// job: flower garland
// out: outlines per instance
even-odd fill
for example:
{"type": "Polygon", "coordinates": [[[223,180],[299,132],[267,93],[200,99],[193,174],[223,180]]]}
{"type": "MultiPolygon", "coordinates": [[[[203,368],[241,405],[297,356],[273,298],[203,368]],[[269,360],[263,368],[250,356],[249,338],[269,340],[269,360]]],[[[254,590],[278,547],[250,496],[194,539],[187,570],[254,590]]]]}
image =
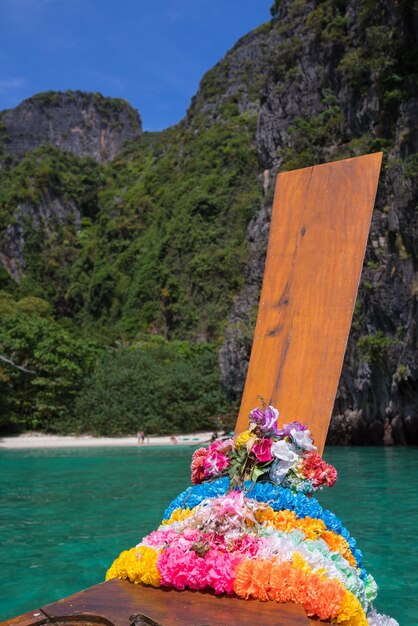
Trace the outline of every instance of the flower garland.
{"type": "MultiPolygon", "coordinates": [[[[323,521],[327,529],[341,535],[347,542],[360,569],[363,561],[362,553],[356,546],[356,541],[345,527],[337,516],[328,510],[324,510],[315,498],[311,498],[299,493],[295,494],[290,490],[267,483],[256,483],[246,482],[244,487],[252,498],[258,501],[267,503],[275,511],[289,510],[295,512],[297,518],[311,517],[323,521]]],[[[186,506],[190,508],[197,506],[208,498],[224,495],[230,490],[230,483],[228,478],[221,478],[210,482],[190,487],[177,496],[170,504],[164,513],[163,520],[169,519],[174,510],[181,509],[186,506]]]]}
{"type": "Polygon", "coordinates": [[[362,567],[362,555],[356,543],[337,516],[321,507],[316,498],[306,496],[326,485],[333,486],[337,476],[335,468],[325,463],[315,451],[310,431],[297,421],[278,428],[276,408],[263,406],[251,412],[249,429],[233,438],[215,442],[206,449],[202,448],[194,453],[191,466],[193,486],[181,493],[166,509],[161,525],[134,548],[124,552],[116,559],[107,573],[106,579],[117,577],[148,585],[198,590],[211,589],[217,594],[234,594],[244,599],[255,598],[263,601],[292,602],[302,604],[307,614],[328,622],[348,626],[396,626],[397,622],[374,611],[372,604],[377,594],[377,586],[372,576],[362,567]]]}

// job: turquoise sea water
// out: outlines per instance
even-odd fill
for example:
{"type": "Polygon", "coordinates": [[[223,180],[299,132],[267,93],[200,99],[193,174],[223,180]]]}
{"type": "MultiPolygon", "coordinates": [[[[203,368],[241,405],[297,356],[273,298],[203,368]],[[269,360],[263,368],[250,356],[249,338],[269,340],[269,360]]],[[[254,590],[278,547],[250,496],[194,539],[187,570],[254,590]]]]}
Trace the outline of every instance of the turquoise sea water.
{"type": "MultiPolygon", "coordinates": [[[[163,510],[174,497],[189,484],[190,448],[113,448],[0,451],[0,564],[1,570],[0,619],[4,619],[53,601],[103,580],[107,568],[121,550],[131,547],[159,524],[163,510]]],[[[365,556],[366,567],[373,573],[380,587],[376,608],[397,618],[402,626],[418,626],[418,557],[415,538],[418,518],[418,448],[329,448],[323,456],[339,469],[339,481],[335,487],[319,494],[319,501],[338,515],[356,538],[365,556]]]]}

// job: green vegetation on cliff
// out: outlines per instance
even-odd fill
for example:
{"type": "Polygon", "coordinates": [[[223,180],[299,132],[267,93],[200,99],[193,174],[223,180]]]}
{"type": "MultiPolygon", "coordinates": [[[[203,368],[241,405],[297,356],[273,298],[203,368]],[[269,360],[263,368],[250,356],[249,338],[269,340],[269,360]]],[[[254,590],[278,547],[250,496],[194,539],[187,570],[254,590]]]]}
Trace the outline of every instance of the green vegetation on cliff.
{"type": "Polygon", "coordinates": [[[37,373],[36,377],[3,364],[3,383],[7,391],[4,406],[3,428],[20,427],[64,431],[87,430],[107,434],[130,432],[144,423],[149,431],[185,430],[210,426],[210,417],[231,408],[221,387],[215,347],[205,342],[219,342],[232,297],[242,285],[246,251],[246,230],[259,205],[260,190],[256,176],[257,162],[254,145],[255,115],[234,113],[230,118],[208,128],[187,129],[181,125],[158,134],[146,134],[137,142],[132,143],[108,166],[47,146],[36,149],[15,164],[9,158],[0,178],[0,199],[4,246],[14,250],[15,283],[4,278],[3,287],[17,299],[18,313],[7,314],[0,338],[0,352],[12,356],[15,363],[27,362],[37,373]],[[161,335],[173,341],[162,350],[114,350],[114,345],[134,342],[140,332],[161,335]],[[122,401],[104,411],[102,388],[103,370],[118,388],[122,401]],[[32,296],[49,304],[48,319],[41,319],[35,310],[21,314],[21,302],[32,296]],[[98,362],[91,383],[85,383],[76,412],[73,397],[92,368],[91,360],[99,349],[106,352],[98,362]],[[184,359],[175,338],[186,341],[193,356],[184,359]],[[54,364],[46,364],[48,349],[54,352],[54,364]],[[90,336],[95,340],[96,352],[91,352],[90,336]]]}
{"type": "MultiPolygon", "coordinates": [[[[382,423],[418,406],[418,362],[414,324],[417,303],[418,231],[418,146],[416,136],[418,61],[416,1],[326,0],[275,0],[271,11],[273,19],[242,38],[204,78],[183,122],[160,133],[144,133],[126,143],[113,160],[99,163],[79,148],[66,152],[50,145],[34,147],[23,156],[7,149],[6,115],[0,114],[0,216],[2,318],[0,353],[37,374],[33,375],[1,361],[0,382],[5,393],[0,408],[4,429],[12,426],[114,433],[136,430],[139,416],[149,431],[209,427],[208,416],[230,412],[243,378],[262,267],[275,174],[280,171],[378,150],[385,152],[383,173],[339,398],[341,412],[357,406],[382,423]],[[118,402],[103,404],[107,383],[118,402]],[[222,377],[215,357],[226,343],[225,355],[221,353],[222,377]],[[374,386],[382,402],[374,402],[374,386]],[[227,397],[224,386],[236,394],[227,397]]],[[[59,97],[50,92],[30,98],[30,107],[41,107],[43,116],[70,100],[72,108],[94,102],[101,118],[112,119],[106,133],[117,123],[118,110],[129,118],[125,103],[90,94],[59,97]]],[[[395,441],[408,438],[401,427],[395,441]]]]}

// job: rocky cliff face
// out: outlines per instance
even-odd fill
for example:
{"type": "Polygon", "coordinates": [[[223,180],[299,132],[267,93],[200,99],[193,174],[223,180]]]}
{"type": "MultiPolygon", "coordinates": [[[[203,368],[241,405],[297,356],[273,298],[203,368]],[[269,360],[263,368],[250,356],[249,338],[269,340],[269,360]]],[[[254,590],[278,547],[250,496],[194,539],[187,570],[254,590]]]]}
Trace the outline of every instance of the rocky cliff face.
{"type": "Polygon", "coordinates": [[[417,339],[418,259],[418,5],[416,0],[275,0],[274,18],[245,37],[205,76],[184,120],[177,126],[130,145],[110,167],[79,158],[88,155],[103,163],[115,156],[124,141],[140,134],[139,120],[127,104],[88,94],[40,94],[0,117],[3,154],[16,155],[38,148],[7,173],[7,157],[0,178],[0,217],[4,267],[19,283],[20,294],[44,292],[58,313],[87,324],[120,325],[122,336],[142,330],[199,342],[224,340],[219,356],[224,386],[238,398],[244,383],[263,272],[274,183],[277,172],[381,150],[385,156],[355,313],[329,435],[330,443],[418,444],[418,364],[417,339]],[[52,142],[54,149],[37,147],[52,142]],[[56,150],[71,150],[76,156],[56,150]]]}
{"type": "Polygon", "coordinates": [[[27,233],[34,233],[46,243],[50,245],[65,225],[70,223],[77,232],[80,228],[80,210],[71,198],[64,198],[45,190],[38,203],[24,202],[18,206],[15,213],[13,223],[8,225],[4,234],[0,254],[0,268],[4,268],[13,280],[19,282],[27,267],[27,262],[25,254],[25,241],[27,233]]]}
{"type": "Polygon", "coordinates": [[[20,156],[43,145],[52,145],[81,157],[90,156],[100,162],[106,162],[114,158],[121,148],[124,142],[140,135],[141,125],[138,113],[124,100],[105,98],[100,94],[66,91],[68,92],[48,92],[31,97],[20,104],[16,109],[0,112],[0,149],[6,154],[20,156]]]}
{"type": "MultiPolygon", "coordinates": [[[[386,155],[367,251],[362,281],[329,436],[331,443],[418,443],[417,261],[418,145],[418,105],[416,83],[418,6],[412,2],[385,3],[351,0],[347,2],[312,2],[282,1],[274,21],[243,39],[218,67],[218,75],[229,83],[225,92],[234,95],[240,109],[257,106],[258,118],[256,143],[263,172],[260,177],[266,193],[265,203],[247,232],[253,254],[246,271],[246,285],[235,301],[220,354],[220,362],[225,384],[236,393],[242,389],[246,371],[242,364],[248,360],[252,325],[261,278],[262,259],[267,238],[271,185],[277,171],[384,148],[386,155]],[[259,102],[249,102],[250,88],[259,81],[259,102]],[[244,80],[242,68],[251,66],[249,80],[244,80]]],[[[216,118],[216,104],[212,101],[212,116],[216,118]]]]}

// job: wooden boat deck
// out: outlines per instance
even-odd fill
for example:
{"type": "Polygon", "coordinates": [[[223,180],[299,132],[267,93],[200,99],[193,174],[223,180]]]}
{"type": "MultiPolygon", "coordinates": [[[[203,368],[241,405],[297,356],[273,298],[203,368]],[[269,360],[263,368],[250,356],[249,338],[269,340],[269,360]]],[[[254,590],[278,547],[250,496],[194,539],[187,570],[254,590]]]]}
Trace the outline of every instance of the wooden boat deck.
{"type": "Polygon", "coordinates": [[[28,613],[4,623],[13,626],[39,626],[53,623],[60,626],[71,622],[71,626],[77,624],[85,626],[101,625],[106,626],[226,626],[253,626],[257,624],[267,624],[279,626],[309,626],[310,622],[301,606],[290,604],[279,606],[273,602],[263,603],[256,600],[243,601],[236,597],[218,597],[209,593],[158,589],[132,584],[125,580],[113,579],[57,602],[43,607],[40,610],[28,613]]]}

